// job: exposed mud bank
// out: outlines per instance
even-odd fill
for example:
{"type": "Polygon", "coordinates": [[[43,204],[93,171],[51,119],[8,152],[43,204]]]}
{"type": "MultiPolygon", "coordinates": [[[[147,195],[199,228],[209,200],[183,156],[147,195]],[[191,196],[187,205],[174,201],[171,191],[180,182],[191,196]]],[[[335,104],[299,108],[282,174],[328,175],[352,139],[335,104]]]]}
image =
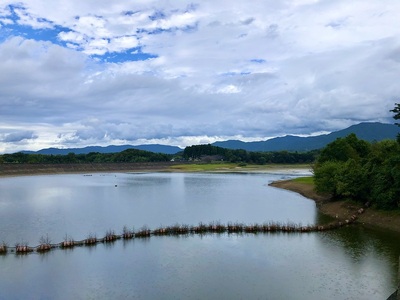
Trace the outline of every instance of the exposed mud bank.
{"type": "Polygon", "coordinates": [[[83,173],[106,172],[154,172],[165,171],[177,163],[173,162],[151,162],[147,163],[96,163],[74,164],[0,164],[0,176],[19,176],[42,175],[48,174],[83,173]]]}
{"type": "MultiPolygon", "coordinates": [[[[272,186],[296,192],[306,197],[315,201],[320,212],[335,218],[346,219],[350,218],[355,211],[363,207],[362,204],[346,201],[332,201],[329,196],[317,194],[312,184],[302,183],[291,180],[284,180],[282,181],[277,181],[270,184],[272,186]]],[[[397,211],[382,211],[371,208],[369,208],[358,218],[357,222],[365,225],[384,229],[394,231],[400,234],[400,213],[397,211]]]]}

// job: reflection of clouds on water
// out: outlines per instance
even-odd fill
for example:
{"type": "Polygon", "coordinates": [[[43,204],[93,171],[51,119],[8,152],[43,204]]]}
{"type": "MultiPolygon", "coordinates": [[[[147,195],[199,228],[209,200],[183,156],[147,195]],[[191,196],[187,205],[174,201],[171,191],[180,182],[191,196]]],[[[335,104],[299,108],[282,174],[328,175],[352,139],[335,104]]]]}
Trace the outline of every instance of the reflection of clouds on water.
{"type": "Polygon", "coordinates": [[[397,263],[399,252],[400,254],[400,238],[397,233],[376,229],[370,229],[361,225],[358,225],[341,228],[343,229],[327,232],[326,238],[332,243],[340,244],[347,252],[350,258],[355,261],[362,260],[364,255],[372,250],[382,256],[382,255],[392,257],[395,263],[397,263]]]}
{"type": "MultiPolygon", "coordinates": [[[[352,226],[339,230],[320,233],[232,234],[189,235],[156,237],[121,241],[89,247],[76,247],[72,250],[52,251],[44,255],[15,256],[11,255],[1,257],[0,288],[3,296],[29,298],[20,286],[32,288],[39,295],[55,298],[64,293],[72,298],[131,298],[136,295],[149,299],[190,298],[194,295],[200,299],[265,298],[267,294],[271,299],[385,299],[392,291],[397,273],[397,256],[400,251],[399,238],[388,234],[367,230],[360,226],[352,226]]],[[[23,183],[13,178],[14,188],[7,191],[10,207],[0,211],[0,242],[3,238],[12,245],[12,239],[24,240],[33,246],[51,225],[49,237],[57,243],[67,233],[77,240],[85,238],[90,231],[101,237],[109,228],[119,234],[124,225],[137,230],[147,223],[150,228],[177,223],[195,225],[200,221],[242,222],[246,223],[272,221],[313,223],[316,217],[315,203],[291,192],[263,186],[266,181],[299,175],[299,169],[294,175],[285,170],[278,174],[171,174],[143,175],[121,174],[116,177],[118,188],[114,188],[114,176],[92,176],[70,175],[42,181],[44,177],[33,177],[23,183]],[[60,179],[64,188],[71,187],[72,196],[55,200],[53,204],[56,210],[45,210],[38,204],[35,216],[29,204],[34,187],[50,186],[48,197],[58,197],[50,185],[60,179]],[[124,185],[135,177],[156,177],[153,184],[146,179],[142,185],[124,185]],[[40,217],[41,222],[35,223],[34,217],[40,217]],[[11,225],[13,220],[22,221],[11,225]],[[2,234],[12,232],[8,237],[2,234]],[[57,214],[47,214],[57,210],[57,214]]],[[[0,190],[4,197],[7,186],[0,181],[0,190]]]]}
{"type": "MultiPolygon", "coordinates": [[[[371,296],[377,293],[377,290],[386,290],[388,295],[395,286],[392,286],[393,278],[397,278],[398,255],[400,248],[400,241],[398,236],[394,238],[394,236],[387,232],[368,229],[360,225],[346,227],[336,230],[327,232],[322,235],[318,235],[319,239],[318,247],[322,247],[322,251],[328,251],[333,260],[337,261],[336,268],[340,268],[350,275],[347,279],[347,285],[361,288],[368,292],[371,296]]],[[[339,283],[343,280],[338,277],[334,280],[339,283]]],[[[327,270],[327,272],[332,272],[332,270],[327,270]]]]}
{"type": "Polygon", "coordinates": [[[196,225],[200,222],[208,223],[214,221],[228,222],[261,223],[270,221],[279,222],[291,221],[306,224],[315,222],[315,205],[309,201],[301,201],[301,196],[272,188],[266,188],[264,183],[270,180],[278,180],[280,175],[274,175],[265,173],[177,173],[105,174],[93,174],[43,176],[12,178],[0,181],[2,196],[7,193],[9,200],[0,199],[0,202],[12,203],[0,211],[0,238],[12,243],[19,235],[31,244],[36,243],[42,234],[48,234],[54,240],[60,240],[67,233],[77,239],[83,239],[90,231],[102,236],[109,228],[118,231],[125,226],[139,228],[145,224],[152,228],[156,228],[162,224],[168,226],[176,223],[196,225]]]}
{"type": "Polygon", "coordinates": [[[118,180],[122,183],[129,186],[157,186],[169,184],[171,183],[172,178],[159,173],[127,173],[129,174],[125,174],[118,180]]]}

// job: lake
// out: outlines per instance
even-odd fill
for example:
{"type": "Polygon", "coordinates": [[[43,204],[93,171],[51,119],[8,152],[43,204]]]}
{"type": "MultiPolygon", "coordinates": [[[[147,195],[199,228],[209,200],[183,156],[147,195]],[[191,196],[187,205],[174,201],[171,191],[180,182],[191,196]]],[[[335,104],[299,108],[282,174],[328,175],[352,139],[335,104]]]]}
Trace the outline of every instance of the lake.
{"type": "MultiPolygon", "coordinates": [[[[309,233],[217,234],[151,237],[147,239],[119,240],[113,243],[74,248],[69,250],[56,249],[43,254],[35,253],[24,255],[9,254],[0,256],[0,299],[230,299],[385,299],[396,289],[400,238],[397,234],[365,228],[361,226],[351,226],[332,231],[309,233]]],[[[302,175],[302,173],[266,173],[154,173],[63,175],[0,178],[0,240],[11,246],[21,243],[37,246],[41,237],[49,237],[53,243],[59,243],[67,236],[77,240],[85,239],[90,233],[102,238],[109,229],[121,234],[123,226],[137,230],[145,225],[153,229],[161,226],[179,224],[194,225],[216,221],[223,223],[236,222],[249,224],[273,221],[285,223],[289,222],[306,225],[318,223],[326,218],[318,213],[314,202],[297,194],[268,186],[271,181],[302,175]]]]}

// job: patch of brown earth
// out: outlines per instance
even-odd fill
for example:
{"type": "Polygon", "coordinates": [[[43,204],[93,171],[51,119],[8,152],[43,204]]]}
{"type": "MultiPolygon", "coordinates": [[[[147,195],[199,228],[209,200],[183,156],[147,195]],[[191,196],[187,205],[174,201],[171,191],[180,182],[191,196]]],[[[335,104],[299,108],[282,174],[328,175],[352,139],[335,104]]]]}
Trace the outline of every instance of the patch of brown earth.
{"type": "Polygon", "coordinates": [[[0,164],[0,176],[15,176],[52,174],[79,173],[111,172],[146,172],[150,171],[154,172],[165,171],[175,164],[174,162],[150,162],[148,163],[93,163],[71,164],[0,164]]]}
{"type": "MultiPolygon", "coordinates": [[[[317,194],[314,189],[314,184],[302,183],[290,180],[285,180],[283,181],[277,181],[270,184],[272,186],[296,192],[306,197],[315,201],[320,212],[335,218],[344,219],[342,220],[348,219],[360,208],[364,206],[361,204],[343,200],[344,201],[332,201],[329,196],[317,194]]],[[[358,222],[368,226],[378,227],[400,233],[400,213],[397,211],[382,211],[371,208],[367,208],[365,212],[358,217],[358,222]]]]}

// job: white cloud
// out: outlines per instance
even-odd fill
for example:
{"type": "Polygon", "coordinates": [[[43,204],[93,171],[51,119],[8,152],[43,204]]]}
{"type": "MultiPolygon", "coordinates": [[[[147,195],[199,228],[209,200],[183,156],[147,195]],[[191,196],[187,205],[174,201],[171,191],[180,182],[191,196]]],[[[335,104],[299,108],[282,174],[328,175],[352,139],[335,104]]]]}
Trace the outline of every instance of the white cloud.
{"type": "Polygon", "coordinates": [[[132,36],[123,36],[121,37],[115,38],[110,44],[110,51],[113,52],[118,52],[123,51],[126,49],[134,48],[138,46],[138,41],[136,37],[132,36]]]}
{"type": "Polygon", "coordinates": [[[19,1],[13,10],[20,18],[13,17],[7,5],[16,3],[9,0],[0,4],[0,21],[5,29],[0,36],[0,113],[2,141],[0,151],[22,150],[21,147],[38,148],[73,145],[161,142],[183,146],[201,142],[239,137],[243,140],[259,140],[283,134],[303,134],[340,129],[361,121],[391,121],[390,111],[400,94],[398,80],[400,73],[400,28],[397,24],[400,2],[376,0],[366,1],[253,1],[251,6],[247,2],[205,1],[194,4],[184,1],[175,2],[153,1],[35,1],[19,1]],[[6,28],[12,21],[40,33],[52,33],[56,38],[44,41],[26,31],[19,35],[18,27],[6,28]],[[14,132],[20,132],[29,127],[35,139],[25,139],[24,145],[11,142],[14,132]],[[101,55],[120,56],[118,63],[102,62],[101,55]],[[153,54],[151,59],[134,61],[144,53],[153,54]]]}
{"type": "Polygon", "coordinates": [[[36,136],[33,131],[29,131],[23,130],[25,131],[15,131],[10,133],[4,134],[0,134],[0,141],[6,143],[17,143],[26,140],[32,139],[36,139],[37,138],[37,134],[36,136]]]}
{"type": "Polygon", "coordinates": [[[223,87],[219,89],[218,89],[217,93],[228,94],[240,93],[240,89],[234,85],[230,84],[232,85],[228,85],[223,87]]]}
{"type": "Polygon", "coordinates": [[[63,31],[58,34],[58,36],[62,41],[66,41],[71,42],[76,44],[80,44],[84,42],[86,42],[87,36],[86,38],[83,34],[72,31],[68,31],[68,32],[63,31]]]}

